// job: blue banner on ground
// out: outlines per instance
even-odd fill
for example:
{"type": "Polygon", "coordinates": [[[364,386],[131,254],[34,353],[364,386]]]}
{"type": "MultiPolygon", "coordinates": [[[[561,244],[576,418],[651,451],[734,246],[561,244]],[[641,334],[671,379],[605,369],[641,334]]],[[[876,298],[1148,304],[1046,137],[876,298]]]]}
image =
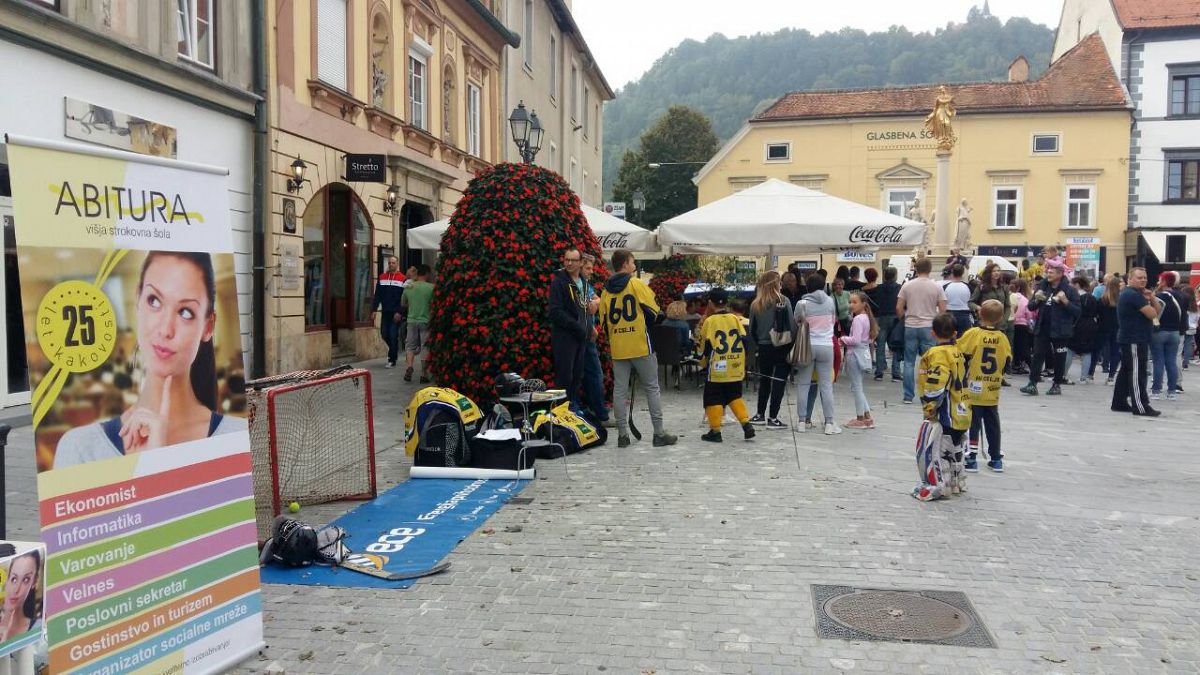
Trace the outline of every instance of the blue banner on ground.
{"type": "MultiPolygon", "coordinates": [[[[361,565],[369,565],[388,572],[408,573],[433,567],[502,506],[525,488],[529,481],[428,479],[412,479],[349,512],[331,524],[341,527],[350,535],[346,543],[356,554],[349,560],[361,565]]],[[[262,583],[382,588],[409,588],[415,581],[390,581],[346,569],[316,566],[289,568],[268,564],[260,570],[262,583]]]]}

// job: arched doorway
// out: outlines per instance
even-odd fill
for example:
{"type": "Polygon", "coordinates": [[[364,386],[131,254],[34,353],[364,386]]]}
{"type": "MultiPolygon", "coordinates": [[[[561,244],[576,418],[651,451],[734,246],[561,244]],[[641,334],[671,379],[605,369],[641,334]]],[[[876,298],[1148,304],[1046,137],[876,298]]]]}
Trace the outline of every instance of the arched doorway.
{"type": "Polygon", "coordinates": [[[372,224],[363,203],[348,185],[334,183],[322,188],[309,202],[303,216],[305,281],[305,331],[329,330],[332,344],[354,350],[353,328],[372,326],[371,305],[372,288],[371,276],[372,224]]]}
{"type": "MultiPolygon", "coordinates": [[[[399,215],[399,223],[406,236],[408,230],[434,221],[433,213],[429,207],[419,203],[411,202],[404,202],[399,215]]],[[[407,249],[407,244],[404,248],[404,254],[401,259],[402,271],[422,262],[422,252],[418,250],[407,249]]]]}

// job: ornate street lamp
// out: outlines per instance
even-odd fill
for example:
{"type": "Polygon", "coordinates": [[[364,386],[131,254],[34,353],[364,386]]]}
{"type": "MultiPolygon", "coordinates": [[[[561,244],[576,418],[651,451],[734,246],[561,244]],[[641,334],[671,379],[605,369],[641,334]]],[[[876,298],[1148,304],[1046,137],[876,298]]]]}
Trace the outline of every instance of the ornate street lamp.
{"type": "Polygon", "coordinates": [[[544,131],[535,111],[530,115],[521,101],[508,118],[513,139],[520,153],[524,163],[532,163],[541,146],[544,131]]]}
{"type": "Polygon", "coordinates": [[[394,184],[390,184],[386,193],[386,198],[383,205],[383,209],[385,213],[392,213],[396,211],[398,202],[400,189],[394,184]]]}
{"type": "Polygon", "coordinates": [[[645,208],[646,204],[644,193],[639,189],[634,191],[632,198],[632,207],[636,214],[636,224],[641,225],[641,215],[645,208]]]}

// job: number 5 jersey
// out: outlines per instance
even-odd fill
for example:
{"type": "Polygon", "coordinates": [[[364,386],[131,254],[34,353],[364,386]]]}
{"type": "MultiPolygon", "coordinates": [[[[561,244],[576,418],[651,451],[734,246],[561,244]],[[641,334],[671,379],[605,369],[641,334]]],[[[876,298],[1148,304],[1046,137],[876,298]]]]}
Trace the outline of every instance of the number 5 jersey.
{"type": "Polygon", "coordinates": [[[972,405],[989,406],[998,406],[1005,367],[1011,358],[1011,347],[1005,334],[996,328],[975,327],[966,331],[957,341],[957,345],[966,362],[966,389],[972,405]]]}

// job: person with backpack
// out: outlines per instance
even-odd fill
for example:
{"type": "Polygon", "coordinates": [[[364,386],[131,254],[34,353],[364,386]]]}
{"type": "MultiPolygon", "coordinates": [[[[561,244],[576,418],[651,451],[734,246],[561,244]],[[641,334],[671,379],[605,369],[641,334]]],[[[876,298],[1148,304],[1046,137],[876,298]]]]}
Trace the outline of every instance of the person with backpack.
{"type": "Polygon", "coordinates": [[[749,419],[752,425],[765,425],[767,429],[780,430],[788,428],[779,418],[779,414],[790,368],[786,360],[794,338],[794,316],[792,307],[782,294],[782,280],[777,271],[767,271],[759,277],[755,297],[750,306],[750,321],[749,338],[756,342],[758,349],[758,365],[760,382],[757,403],[757,413],[749,419]]]}
{"type": "Polygon", "coordinates": [[[1175,287],[1179,276],[1175,272],[1167,271],[1160,275],[1155,294],[1162,304],[1162,308],[1158,315],[1158,322],[1154,329],[1151,340],[1150,356],[1153,361],[1153,377],[1150,395],[1151,400],[1158,400],[1162,397],[1163,374],[1165,369],[1167,378],[1167,388],[1166,397],[1168,401],[1177,399],[1177,393],[1182,393],[1179,364],[1181,353],[1181,342],[1187,328],[1185,307],[1187,302],[1175,287]]]}

